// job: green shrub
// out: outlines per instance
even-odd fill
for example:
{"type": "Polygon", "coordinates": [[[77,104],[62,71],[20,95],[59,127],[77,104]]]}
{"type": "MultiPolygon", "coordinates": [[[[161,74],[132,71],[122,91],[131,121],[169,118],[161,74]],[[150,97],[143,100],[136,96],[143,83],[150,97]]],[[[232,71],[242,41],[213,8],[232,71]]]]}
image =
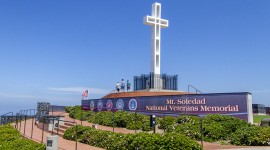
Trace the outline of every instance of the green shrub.
{"type": "Polygon", "coordinates": [[[171,116],[166,116],[161,119],[157,119],[159,120],[159,126],[157,126],[161,129],[165,129],[166,132],[173,132],[175,128],[176,120],[176,118],[171,116]]]}
{"type": "MultiPolygon", "coordinates": [[[[266,128],[257,128],[249,125],[246,121],[234,117],[223,115],[216,114],[203,117],[203,124],[202,128],[204,141],[208,141],[213,142],[222,140],[231,141],[232,144],[239,145],[266,145],[269,143],[270,135],[270,129],[266,128]],[[243,131],[247,131],[246,133],[242,133],[243,131]],[[243,134],[243,137],[239,136],[243,134]]],[[[109,126],[121,127],[134,130],[134,129],[146,131],[150,131],[150,118],[149,116],[137,113],[122,111],[115,112],[113,117],[113,113],[108,111],[97,112],[89,111],[82,111],[83,120],[87,120],[90,122],[102,125],[109,126]]],[[[177,118],[172,117],[168,116],[161,118],[156,118],[157,123],[160,129],[165,129],[166,133],[170,133],[184,134],[192,139],[201,140],[201,131],[200,127],[201,125],[200,118],[196,116],[181,115],[177,118]]],[[[74,106],[76,107],[67,108],[72,118],[80,119],[81,106],[74,106]]],[[[126,136],[122,135],[112,135],[109,137],[122,137],[121,140],[126,136]]],[[[114,147],[124,146],[120,144],[114,147]]]]}
{"type": "Polygon", "coordinates": [[[138,129],[136,130],[140,129],[144,131],[149,131],[151,130],[150,125],[150,117],[146,115],[137,113],[129,113],[128,120],[127,119],[128,123],[126,128],[128,129],[132,129],[130,130],[138,129]]]}
{"type": "Polygon", "coordinates": [[[80,120],[82,118],[83,121],[85,121],[89,119],[89,118],[94,116],[94,112],[93,111],[89,111],[81,110],[81,106],[75,106],[73,107],[66,107],[65,110],[69,113],[69,117],[80,120]]]}
{"type": "Polygon", "coordinates": [[[257,146],[261,146],[270,145],[270,129],[268,126],[267,128],[258,126],[250,125],[248,126],[244,126],[238,129],[232,134],[230,143],[236,145],[240,145],[257,146]]]}
{"type": "Polygon", "coordinates": [[[128,118],[128,113],[127,112],[119,111],[114,113],[115,123],[117,127],[126,127],[128,123],[129,117],[128,118]]]}
{"type": "Polygon", "coordinates": [[[71,106],[66,106],[65,108],[65,112],[70,113],[70,112],[73,107],[71,106]]]}
{"type": "Polygon", "coordinates": [[[69,115],[71,118],[80,119],[82,115],[82,120],[87,120],[92,123],[108,126],[122,127],[125,128],[133,130],[137,129],[138,130],[140,129],[144,131],[151,131],[150,124],[149,116],[137,113],[122,111],[120,111],[114,112],[114,114],[110,111],[102,111],[98,112],[88,111],[81,110],[81,106],[75,106],[73,107],[66,107],[66,111],[69,112],[69,115]]]}
{"type": "MultiPolygon", "coordinates": [[[[71,128],[68,128],[68,132],[65,132],[63,136],[65,138],[69,140],[76,140],[76,126],[75,126],[71,128]]],[[[80,141],[82,135],[88,128],[89,127],[78,125],[77,126],[77,134],[78,132],[77,137],[78,141],[80,141]]]]}
{"type": "MultiPolygon", "coordinates": [[[[208,115],[203,118],[203,139],[206,141],[210,141],[210,142],[222,140],[230,140],[231,134],[235,132],[238,128],[245,126],[249,125],[248,124],[247,122],[237,118],[229,116],[223,115],[215,114],[213,115],[208,115]]],[[[200,122],[200,118],[195,116],[179,116],[176,121],[178,124],[175,128],[175,132],[182,133],[190,137],[190,138],[199,140],[201,137],[200,122]]]]}
{"type": "Polygon", "coordinates": [[[7,150],[44,150],[46,149],[44,144],[37,143],[31,140],[26,139],[20,135],[19,131],[18,131],[11,126],[9,125],[2,125],[4,126],[0,126],[0,149],[7,150]]]}
{"type": "Polygon", "coordinates": [[[189,116],[185,115],[183,116],[179,116],[176,121],[178,124],[175,128],[175,132],[178,133],[184,134],[185,135],[193,139],[195,139],[199,140],[201,137],[200,122],[200,118],[195,116],[189,116]]]}
{"type": "Polygon", "coordinates": [[[238,118],[232,117],[233,116],[220,115],[214,114],[216,115],[207,115],[207,116],[203,118],[203,126],[205,139],[208,141],[227,140],[231,139],[230,138],[230,135],[236,131],[237,129],[248,125],[249,124],[245,121],[238,118]]]}
{"type": "MultiPolygon", "coordinates": [[[[202,148],[198,143],[183,135],[179,134],[175,134],[170,133],[161,135],[162,134],[151,134],[143,132],[136,134],[129,134],[115,133],[108,131],[97,130],[93,128],[88,127],[78,126],[78,141],[84,143],[88,144],[93,146],[100,147],[110,150],[116,150],[114,149],[123,150],[127,150],[142,149],[147,150],[158,149],[165,150],[169,149],[182,150],[190,149],[195,150],[201,150],[202,148]]],[[[64,134],[64,138],[72,140],[75,140],[76,127],[68,128],[64,134]]]]}

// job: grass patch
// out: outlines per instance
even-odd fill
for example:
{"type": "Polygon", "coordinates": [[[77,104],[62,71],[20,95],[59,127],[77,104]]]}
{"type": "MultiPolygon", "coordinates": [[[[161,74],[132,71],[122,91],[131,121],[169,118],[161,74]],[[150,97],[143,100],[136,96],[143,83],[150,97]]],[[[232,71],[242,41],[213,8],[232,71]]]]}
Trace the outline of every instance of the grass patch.
{"type": "Polygon", "coordinates": [[[44,144],[37,143],[31,140],[26,139],[23,137],[22,137],[20,133],[10,125],[4,125],[0,126],[0,149],[3,150],[45,150],[46,148],[44,144]]]}
{"type": "Polygon", "coordinates": [[[264,118],[270,118],[270,116],[268,115],[264,116],[266,115],[257,115],[259,116],[255,115],[257,116],[253,116],[253,122],[256,123],[261,123],[261,120],[264,118]]]}

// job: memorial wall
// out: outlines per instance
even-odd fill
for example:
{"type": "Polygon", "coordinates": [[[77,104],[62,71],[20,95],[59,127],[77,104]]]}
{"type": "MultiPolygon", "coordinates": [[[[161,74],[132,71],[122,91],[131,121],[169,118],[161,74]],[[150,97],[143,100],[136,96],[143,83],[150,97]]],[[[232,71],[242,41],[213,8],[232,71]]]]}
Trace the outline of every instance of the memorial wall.
{"type": "Polygon", "coordinates": [[[203,116],[209,114],[222,114],[234,116],[249,121],[247,122],[252,122],[253,119],[252,114],[252,101],[250,93],[217,93],[213,94],[199,94],[185,95],[163,96],[152,96],[144,97],[122,98],[98,99],[82,100],[82,110],[104,111],[111,110],[116,111],[120,110],[133,111],[149,114],[153,113],[162,115],[163,114],[170,115],[177,114],[175,115],[183,114],[187,114],[198,115],[203,116]]]}

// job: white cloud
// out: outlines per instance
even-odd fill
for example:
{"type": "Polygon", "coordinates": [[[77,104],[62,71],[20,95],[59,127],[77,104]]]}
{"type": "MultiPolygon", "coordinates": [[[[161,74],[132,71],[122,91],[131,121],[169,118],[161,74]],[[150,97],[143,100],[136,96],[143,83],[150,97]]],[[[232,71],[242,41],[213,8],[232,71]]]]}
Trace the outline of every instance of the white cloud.
{"type": "Polygon", "coordinates": [[[16,94],[4,93],[0,93],[0,97],[13,98],[23,98],[32,99],[36,99],[41,98],[39,96],[31,95],[22,95],[16,94]]]}
{"type": "Polygon", "coordinates": [[[63,87],[57,88],[51,87],[47,89],[50,91],[51,91],[64,94],[64,93],[67,94],[81,94],[84,92],[82,91],[88,90],[88,93],[91,94],[106,94],[110,91],[109,90],[96,88],[82,87],[63,87]]]}

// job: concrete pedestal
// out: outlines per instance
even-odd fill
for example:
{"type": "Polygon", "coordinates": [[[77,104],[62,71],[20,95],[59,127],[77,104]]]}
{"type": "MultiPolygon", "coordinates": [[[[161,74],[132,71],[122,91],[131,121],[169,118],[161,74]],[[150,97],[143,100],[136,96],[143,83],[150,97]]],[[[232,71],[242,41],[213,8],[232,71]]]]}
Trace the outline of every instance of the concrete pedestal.
{"type": "Polygon", "coordinates": [[[97,124],[93,124],[92,127],[93,128],[97,129],[97,124]]]}
{"type": "Polygon", "coordinates": [[[47,138],[46,146],[46,150],[58,150],[58,136],[56,135],[48,135],[47,138]]]}

